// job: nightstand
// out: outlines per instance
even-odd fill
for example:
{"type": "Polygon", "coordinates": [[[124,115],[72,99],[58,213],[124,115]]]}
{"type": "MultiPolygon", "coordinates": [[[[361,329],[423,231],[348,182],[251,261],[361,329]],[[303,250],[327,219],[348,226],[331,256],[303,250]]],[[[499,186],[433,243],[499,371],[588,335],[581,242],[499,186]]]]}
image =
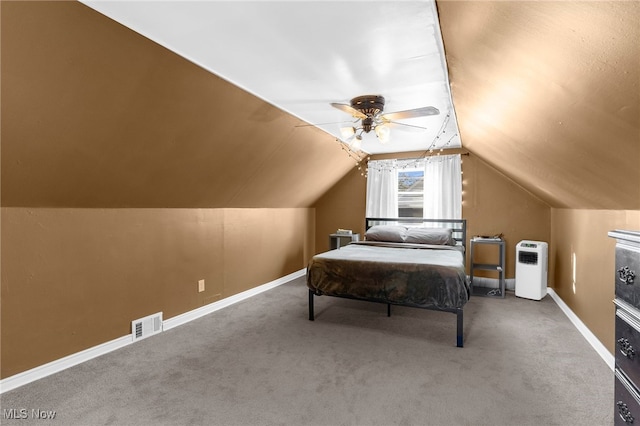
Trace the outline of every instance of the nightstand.
{"type": "Polygon", "coordinates": [[[356,242],[360,240],[360,233],[347,234],[335,233],[329,235],[329,244],[330,250],[339,249],[339,248],[348,244],[351,242],[356,242]]]}
{"type": "Polygon", "coordinates": [[[504,240],[497,238],[472,238],[470,242],[470,285],[473,295],[492,297],[498,297],[505,298],[505,293],[505,244],[504,240]],[[494,271],[498,272],[499,287],[497,288],[473,287],[474,272],[476,269],[494,271]],[[476,263],[474,257],[474,250],[476,245],[491,245],[498,246],[498,256],[497,263],[485,264],[487,263],[476,263]]]}

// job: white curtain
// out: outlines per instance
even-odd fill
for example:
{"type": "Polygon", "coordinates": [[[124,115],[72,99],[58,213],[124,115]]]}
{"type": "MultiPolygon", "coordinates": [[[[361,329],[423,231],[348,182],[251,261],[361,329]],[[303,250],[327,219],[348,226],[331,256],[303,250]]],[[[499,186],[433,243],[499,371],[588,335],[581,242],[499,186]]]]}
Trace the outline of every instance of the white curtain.
{"type": "Polygon", "coordinates": [[[366,217],[387,218],[394,218],[398,216],[398,180],[396,160],[380,160],[370,163],[375,163],[375,167],[370,167],[367,174],[366,213],[366,217]]]}
{"type": "Polygon", "coordinates": [[[370,161],[368,171],[366,201],[366,217],[394,218],[398,216],[398,169],[407,164],[411,164],[416,167],[424,167],[424,195],[423,218],[458,219],[462,217],[462,196],[461,155],[436,156],[418,160],[386,160],[370,161]]]}
{"type": "Polygon", "coordinates": [[[462,188],[461,165],[461,157],[458,153],[457,155],[451,155],[431,157],[425,164],[424,185],[424,199],[423,216],[426,218],[435,218],[458,219],[462,218],[462,188]]]}

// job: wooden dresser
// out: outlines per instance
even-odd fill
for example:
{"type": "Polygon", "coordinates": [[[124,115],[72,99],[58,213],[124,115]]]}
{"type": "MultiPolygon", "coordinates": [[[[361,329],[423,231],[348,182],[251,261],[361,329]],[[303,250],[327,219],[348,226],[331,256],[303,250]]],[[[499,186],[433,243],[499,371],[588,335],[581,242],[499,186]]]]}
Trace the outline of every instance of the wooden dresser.
{"type": "Polygon", "coordinates": [[[615,360],[615,386],[614,425],[640,424],[640,232],[617,230],[608,233],[609,236],[616,239],[615,258],[615,336],[616,341],[615,360]]]}

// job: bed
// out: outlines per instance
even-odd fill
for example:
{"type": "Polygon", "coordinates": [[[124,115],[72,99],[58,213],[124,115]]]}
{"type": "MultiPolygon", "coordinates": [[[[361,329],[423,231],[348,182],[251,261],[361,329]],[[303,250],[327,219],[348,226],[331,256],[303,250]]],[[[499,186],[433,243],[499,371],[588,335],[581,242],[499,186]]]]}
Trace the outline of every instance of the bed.
{"type": "Polygon", "coordinates": [[[314,296],[332,296],[387,304],[387,316],[391,315],[391,305],[397,305],[455,313],[457,317],[456,345],[463,348],[463,308],[471,295],[465,272],[466,220],[459,219],[385,218],[367,218],[365,238],[337,249],[315,255],[309,262],[306,275],[309,292],[309,320],[314,321],[314,296]]]}

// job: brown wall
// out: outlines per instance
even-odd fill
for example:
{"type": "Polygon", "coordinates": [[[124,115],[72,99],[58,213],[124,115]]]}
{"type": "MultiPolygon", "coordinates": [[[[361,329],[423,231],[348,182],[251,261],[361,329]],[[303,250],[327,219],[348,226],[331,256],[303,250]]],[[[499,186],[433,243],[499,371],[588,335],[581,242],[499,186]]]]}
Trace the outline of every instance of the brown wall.
{"type": "Polygon", "coordinates": [[[166,319],[304,268],[315,246],[313,202],[352,166],[332,137],[314,127],[296,127],[301,121],[77,2],[0,2],[1,6],[1,193],[2,295],[1,377],[6,377],[130,333],[130,321],[161,310],[166,319]],[[197,293],[197,280],[206,280],[206,292],[197,293]]]}
{"type": "MultiPolygon", "coordinates": [[[[462,156],[463,186],[463,218],[467,219],[468,236],[503,233],[507,243],[506,254],[506,278],[513,278],[515,273],[514,257],[516,244],[523,239],[549,241],[550,235],[550,207],[472,154],[462,156]]],[[[366,201],[366,180],[355,168],[321,198],[316,203],[316,252],[326,251],[328,247],[328,235],[338,228],[348,228],[363,233],[366,201]]],[[[475,260],[482,262],[494,253],[482,253],[475,260]]],[[[396,158],[409,158],[417,153],[395,154],[396,158]]],[[[494,257],[489,262],[496,262],[494,257]]],[[[378,155],[374,159],[383,157],[378,155]]]]}
{"type": "Polygon", "coordinates": [[[2,359],[2,378],[7,377],[76,352],[129,334],[132,320],[161,311],[166,319],[276,279],[304,268],[315,243],[309,230],[314,228],[313,209],[148,209],[2,208],[2,273],[2,359]],[[198,293],[199,279],[205,279],[206,292],[198,293]]]}
{"type": "Polygon", "coordinates": [[[635,210],[640,209],[640,142],[640,1],[452,1],[437,1],[438,13],[446,54],[448,72],[463,146],[555,208],[635,210]]]}
{"type": "Polygon", "coordinates": [[[314,205],[316,213],[315,234],[316,232],[315,252],[320,253],[329,250],[329,234],[335,233],[338,228],[350,229],[358,233],[363,237],[365,229],[366,191],[366,178],[354,167],[348,174],[321,197],[314,205]]]}
{"type": "Polygon", "coordinates": [[[640,230],[640,211],[624,210],[595,210],[551,209],[552,225],[550,252],[550,263],[554,266],[553,270],[554,290],[571,309],[613,354],[614,348],[614,306],[612,302],[615,294],[614,281],[615,260],[614,255],[615,240],[607,236],[608,232],[615,229],[640,230]]]}
{"type": "MultiPolygon", "coordinates": [[[[614,351],[614,309],[612,301],[614,297],[613,273],[614,265],[613,251],[615,243],[606,233],[614,229],[627,229],[640,230],[640,210],[591,210],[553,209],[472,154],[463,158],[463,216],[468,222],[469,235],[503,233],[507,244],[507,278],[515,278],[515,245],[523,239],[545,241],[549,243],[549,269],[548,284],[610,351],[614,351]],[[572,259],[574,252],[576,261],[576,287],[574,292],[572,259]]],[[[316,202],[316,252],[328,250],[328,234],[340,227],[346,227],[363,232],[364,226],[366,180],[354,171],[316,202]]]]}
{"type": "Polygon", "coordinates": [[[78,2],[3,2],[1,6],[1,93],[2,129],[1,200],[4,207],[157,208],[308,207],[351,168],[352,161],[342,154],[333,137],[313,127],[296,127],[301,121],[78,2]]]}
{"type": "MultiPolygon", "coordinates": [[[[515,247],[521,240],[550,241],[550,207],[535,196],[477,157],[472,154],[467,157],[463,157],[463,217],[467,220],[469,237],[477,235],[493,235],[502,233],[506,243],[506,278],[515,278],[515,247]]],[[[484,263],[493,263],[497,260],[494,253],[490,260],[480,254],[475,260],[484,263]]],[[[483,275],[496,277],[495,273],[483,275]]]]}
{"type": "MultiPolygon", "coordinates": [[[[365,180],[327,134],[311,127],[295,127],[301,121],[256,98],[77,2],[3,2],[1,6],[2,220],[2,329],[1,378],[129,333],[130,320],[161,310],[168,318],[303,268],[311,254],[328,249],[328,234],[340,227],[364,232],[365,180]],[[205,293],[196,292],[198,278],[208,282],[205,293]]],[[[638,203],[637,89],[637,55],[625,55],[624,77],[614,66],[598,82],[615,82],[600,92],[561,89],[572,108],[557,127],[559,111],[549,108],[546,86],[542,86],[541,109],[522,108],[526,112],[507,122],[509,129],[485,129],[469,114],[494,108],[475,108],[478,88],[494,95],[508,79],[481,64],[489,57],[458,30],[472,28],[462,16],[479,17],[476,8],[509,8],[508,21],[518,15],[526,23],[530,16],[508,2],[439,4],[458,115],[465,147],[492,161],[493,167],[473,153],[464,159],[464,216],[469,222],[469,235],[502,232],[507,240],[507,277],[514,277],[514,245],[521,239],[550,241],[551,285],[609,348],[612,334],[612,289],[602,290],[597,259],[608,259],[612,242],[602,234],[616,226],[640,229],[637,211],[554,210],[492,167],[514,175],[522,185],[557,207],[635,208],[638,203]],[[597,121],[573,108],[573,98],[598,94],[580,109],[601,108],[597,121]],[[574,251],[577,258],[578,291],[573,294],[569,260],[574,251]],[[554,133],[577,135],[571,144],[557,143],[554,133]],[[477,54],[478,63],[463,51],[466,46],[477,54]],[[464,85],[479,80],[482,84],[466,91],[464,85]],[[621,176],[626,185],[610,191],[621,176]],[[624,113],[629,119],[611,116],[611,111],[624,113]],[[607,160],[594,166],[593,157],[607,160]],[[617,146],[601,145],[604,139],[617,146]]],[[[637,16],[638,6],[625,4],[607,18],[637,16]]],[[[600,26],[631,34],[623,40],[634,41],[634,20],[627,26],[600,26]]],[[[529,73],[541,82],[561,81],[548,73],[529,73]]],[[[599,19],[609,6],[584,3],[583,7],[603,8],[592,15],[599,19]]],[[[488,41],[489,51],[505,53],[500,44],[488,41]]],[[[619,52],[637,51],[637,44],[622,44],[619,52]]],[[[513,46],[513,37],[509,34],[497,39],[513,46]]],[[[505,60],[494,62],[503,71],[505,60]]]]}

